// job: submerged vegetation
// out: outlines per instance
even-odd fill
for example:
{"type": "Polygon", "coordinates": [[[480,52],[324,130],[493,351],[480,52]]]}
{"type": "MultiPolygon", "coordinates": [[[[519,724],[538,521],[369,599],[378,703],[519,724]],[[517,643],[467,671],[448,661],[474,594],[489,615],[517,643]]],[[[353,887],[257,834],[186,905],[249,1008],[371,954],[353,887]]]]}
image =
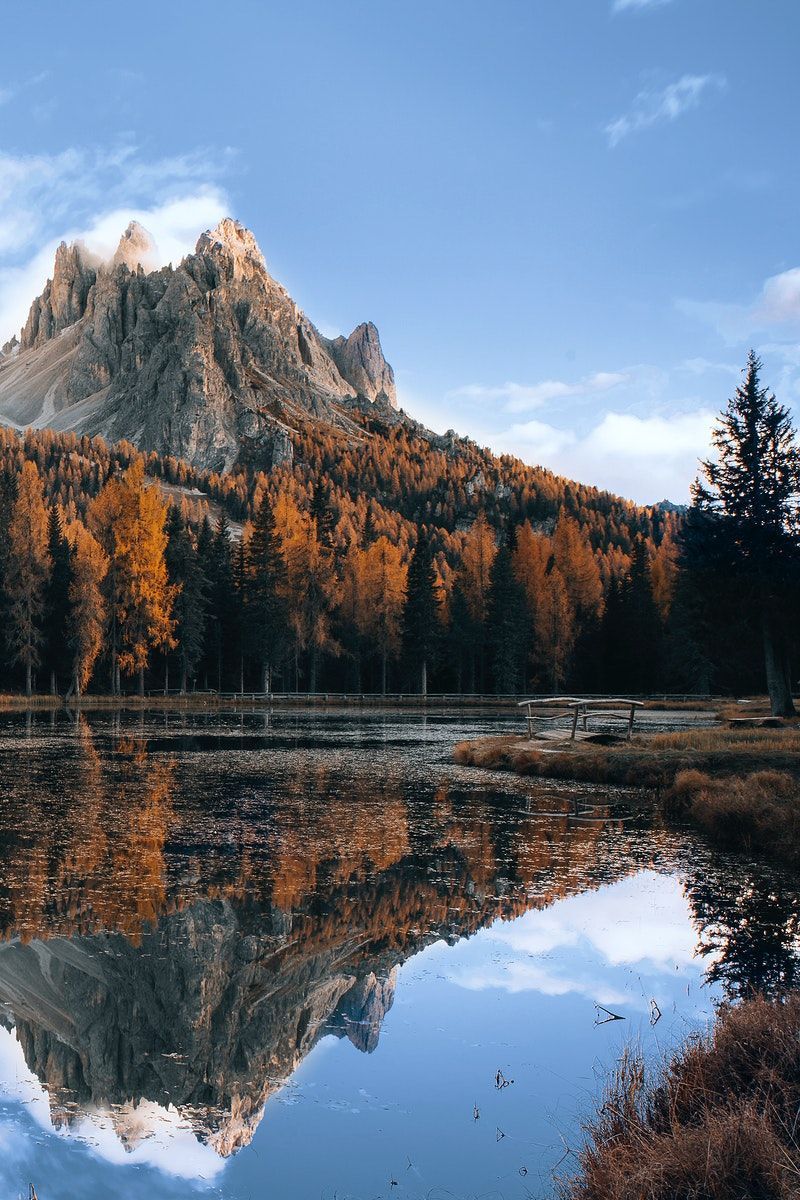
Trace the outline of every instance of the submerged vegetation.
{"type": "Polygon", "coordinates": [[[596,1119],[587,1128],[588,1142],[580,1155],[581,1175],[561,1185],[562,1200],[745,1200],[791,1200],[800,1190],[800,1140],[797,1116],[800,1106],[800,992],[792,992],[784,1001],[755,997],[723,1011],[710,1037],[691,1041],[668,1065],[661,1079],[648,1085],[642,1061],[634,1055],[625,1056],[596,1119]]]}

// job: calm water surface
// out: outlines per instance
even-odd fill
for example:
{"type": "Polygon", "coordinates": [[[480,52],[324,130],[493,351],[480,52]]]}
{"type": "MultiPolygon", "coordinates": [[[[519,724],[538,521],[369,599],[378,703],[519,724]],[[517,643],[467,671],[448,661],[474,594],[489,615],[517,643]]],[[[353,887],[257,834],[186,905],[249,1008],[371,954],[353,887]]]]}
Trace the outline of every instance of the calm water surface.
{"type": "Polygon", "coordinates": [[[705,1027],[719,1000],[755,986],[777,989],[797,972],[797,883],[766,866],[716,852],[692,835],[651,826],[621,795],[458,769],[449,760],[454,741],[504,728],[499,717],[302,714],[201,716],[157,713],[70,719],[65,715],[5,716],[0,724],[0,1197],[17,1197],[32,1179],[42,1200],[167,1199],[195,1196],[280,1200],[550,1197],[553,1173],[573,1170],[581,1129],[623,1047],[636,1040],[654,1063],[691,1032],[705,1027]]]}

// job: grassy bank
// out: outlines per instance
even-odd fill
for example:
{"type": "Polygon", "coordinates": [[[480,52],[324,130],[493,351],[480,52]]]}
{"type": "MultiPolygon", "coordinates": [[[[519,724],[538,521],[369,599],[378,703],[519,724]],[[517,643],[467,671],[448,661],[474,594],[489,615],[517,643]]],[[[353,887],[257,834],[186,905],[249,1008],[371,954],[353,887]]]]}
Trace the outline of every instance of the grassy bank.
{"type": "Polygon", "coordinates": [[[693,1041],[670,1062],[660,1078],[648,1085],[641,1062],[634,1055],[624,1059],[596,1119],[587,1127],[588,1141],[580,1156],[580,1174],[560,1185],[561,1200],[788,1200],[800,1196],[800,1036],[800,993],[794,992],[783,1002],[756,998],[723,1012],[709,1038],[693,1041]]]}
{"type": "Polygon", "coordinates": [[[800,729],[789,727],[778,729],[723,729],[714,727],[659,734],[634,736],[630,741],[605,745],[583,742],[556,744],[531,742],[521,736],[487,738],[459,743],[454,750],[455,761],[464,765],[508,770],[544,778],[640,787],[663,792],[672,787],[681,772],[693,771],[715,776],[738,776],[758,770],[784,771],[800,776],[800,729]]]}
{"type": "Polygon", "coordinates": [[[605,746],[582,742],[561,745],[533,744],[522,737],[500,737],[460,743],[454,750],[455,761],[463,765],[504,770],[542,778],[638,788],[668,819],[691,821],[715,839],[735,848],[773,854],[793,864],[800,864],[800,730],[795,725],[779,729],[702,729],[635,737],[631,741],[605,746]]]}

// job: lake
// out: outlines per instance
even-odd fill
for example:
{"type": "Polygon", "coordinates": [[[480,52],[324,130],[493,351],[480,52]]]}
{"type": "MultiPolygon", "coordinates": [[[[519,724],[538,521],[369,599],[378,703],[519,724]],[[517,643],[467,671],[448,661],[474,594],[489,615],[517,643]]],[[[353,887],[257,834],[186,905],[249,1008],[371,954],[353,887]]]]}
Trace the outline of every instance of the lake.
{"type": "Polygon", "coordinates": [[[797,976],[798,882],[768,865],[715,850],[691,831],[669,830],[642,815],[631,795],[462,769],[449,761],[454,741],[518,727],[498,715],[281,713],[5,714],[0,722],[3,792],[0,801],[0,1196],[11,1199],[35,1184],[40,1200],[203,1197],[284,1200],[547,1197],[554,1173],[574,1171],[582,1132],[624,1047],[635,1043],[655,1065],[681,1040],[706,1027],[718,1003],[756,986],[773,991],[797,976]]]}

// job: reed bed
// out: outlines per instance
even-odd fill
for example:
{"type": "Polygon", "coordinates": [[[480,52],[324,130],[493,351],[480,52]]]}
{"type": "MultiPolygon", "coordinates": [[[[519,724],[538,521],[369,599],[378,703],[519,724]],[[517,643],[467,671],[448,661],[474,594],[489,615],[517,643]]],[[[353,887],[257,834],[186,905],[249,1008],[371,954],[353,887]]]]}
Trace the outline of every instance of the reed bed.
{"type": "Polygon", "coordinates": [[[558,1184],[561,1200],[795,1200],[800,1193],[800,991],[776,1001],[757,997],[722,1012],[710,1036],[691,1040],[666,1066],[659,1077],[649,1083],[640,1057],[630,1052],[624,1057],[597,1116],[586,1126],[587,1141],[579,1154],[580,1172],[558,1184]]]}

